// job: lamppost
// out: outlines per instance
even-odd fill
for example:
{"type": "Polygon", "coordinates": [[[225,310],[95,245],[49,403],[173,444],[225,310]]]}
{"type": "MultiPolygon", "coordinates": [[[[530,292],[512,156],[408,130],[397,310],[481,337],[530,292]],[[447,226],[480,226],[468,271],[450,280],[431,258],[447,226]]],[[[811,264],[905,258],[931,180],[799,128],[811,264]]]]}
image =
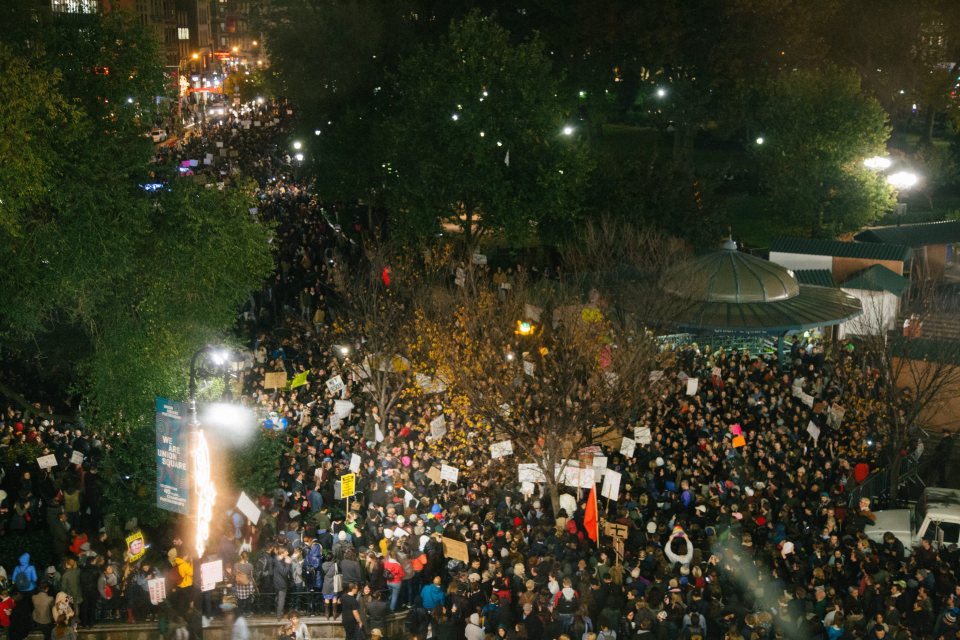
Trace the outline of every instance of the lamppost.
{"type": "Polygon", "coordinates": [[[195,547],[198,561],[203,556],[207,542],[214,504],[216,500],[216,488],[211,478],[210,452],[206,436],[201,426],[197,409],[198,381],[202,379],[222,378],[224,385],[224,398],[228,399],[232,396],[229,381],[232,373],[241,369],[245,360],[239,352],[229,347],[219,345],[203,347],[195,352],[190,360],[189,400],[192,460],[193,490],[196,497],[196,516],[195,547]]]}
{"type": "Polygon", "coordinates": [[[887,176],[887,182],[897,190],[897,225],[899,226],[903,216],[906,212],[907,202],[900,202],[900,197],[901,193],[908,190],[917,184],[919,177],[914,173],[907,171],[899,171],[887,176]]]}

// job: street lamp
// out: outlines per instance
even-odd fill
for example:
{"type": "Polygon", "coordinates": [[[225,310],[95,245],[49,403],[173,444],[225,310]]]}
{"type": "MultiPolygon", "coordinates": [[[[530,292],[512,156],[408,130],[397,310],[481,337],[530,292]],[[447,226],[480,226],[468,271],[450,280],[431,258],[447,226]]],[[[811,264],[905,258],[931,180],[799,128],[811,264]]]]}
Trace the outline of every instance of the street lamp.
{"type": "Polygon", "coordinates": [[[294,141],[292,147],[296,150],[300,150],[302,147],[302,142],[298,141],[294,141]]]}
{"type": "Polygon", "coordinates": [[[873,170],[886,170],[891,166],[892,162],[890,158],[879,156],[876,156],[865,159],[862,164],[867,168],[873,170]]]}
{"type": "Polygon", "coordinates": [[[899,190],[909,189],[916,185],[919,179],[917,175],[908,171],[899,171],[888,176],[887,181],[890,185],[899,190]]]}
{"type": "Polygon", "coordinates": [[[666,97],[667,93],[666,89],[662,87],[661,87],[656,90],[656,94],[658,98],[662,98],[666,97]]]}
{"type": "Polygon", "coordinates": [[[574,133],[575,129],[572,125],[567,125],[563,127],[562,131],[563,135],[567,136],[571,136],[574,133]]]}

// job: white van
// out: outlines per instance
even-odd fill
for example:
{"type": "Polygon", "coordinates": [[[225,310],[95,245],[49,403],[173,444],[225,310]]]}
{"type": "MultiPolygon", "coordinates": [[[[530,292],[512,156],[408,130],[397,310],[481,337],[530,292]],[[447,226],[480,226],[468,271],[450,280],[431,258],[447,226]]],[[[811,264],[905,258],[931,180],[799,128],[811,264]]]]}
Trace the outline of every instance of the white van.
{"type": "Polygon", "coordinates": [[[876,522],[865,527],[865,534],[872,540],[878,543],[882,543],[884,533],[889,531],[902,542],[907,553],[914,547],[919,546],[921,540],[926,539],[930,540],[936,545],[960,544],[960,490],[947,488],[926,487],[913,509],[893,509],[874,512],[876,522]]]}

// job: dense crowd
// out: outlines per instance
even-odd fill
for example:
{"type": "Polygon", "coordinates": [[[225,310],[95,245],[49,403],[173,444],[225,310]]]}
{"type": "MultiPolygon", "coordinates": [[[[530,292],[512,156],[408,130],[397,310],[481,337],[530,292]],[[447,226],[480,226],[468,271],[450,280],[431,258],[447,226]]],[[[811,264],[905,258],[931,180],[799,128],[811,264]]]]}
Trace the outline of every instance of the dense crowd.
{"type": "Polygon", "coordinates": [[[302,614],[340,620],[350,639],[378,637],[391,628],[391,612],[403,611],[403,637],[478,640],[486,638],[600,639],[959,638],[958,550],[924,544],[910,553],[891,535],[878,545],[863,534],[874,518],[869,500],[850,502],[850,493],[880,462],[879,381],[852,352],[796,343],[784,367],[773,356],[685,347],[677,350],[659,385],[657,398],[631,427],[649,428],[650,438],[627,457],[616,443],[597,444],[589,452],[623,477],[617,500],[600,500],[601,516],[627,530],[622,548],[604,535],[594,542],[585,520],[586,492],[567,488],[556,505],[541,484],[522,492],[515,455],[492,459],[486,446],[448,446],[431,438],[430,423],[443,396],[406,396],[387,417],[365,396],[363,379],[346,373],[330,332],[339,305],[325,271],[331,260],[349,259],[352,247],[337,225],[338,213],[297,182],[281,137],[286,110],[269,105],[210,127],[169,152],[174,164],[224,148],[241,150],[195,172],[218,180],[239,173],[258,180],[258,215],[277,224],[278,274],[245,307],[239,324],[251,341],[256,367],[244,380],[244,398],[266,417],[263,425],[285,444],[277,468],[276,487],[254,498],[262,514],[254,524],[233,504],[234,495],[219,504],[207,555],[197,560],[180,540],[173,540],[159,564],[125,561],[122,534],[103,526],[96,467],[105,444],[89,429],[67,431],[8,410],[0,426],[3,446],[36,446],[62,463],[53,470],[5,470],[0,512],[7,531],[49,527],[57,563],[38,569],[27,554],[3,578],[0,623],[14,634],[34,622],[49,635],[68,637],[76,620],[85,627],[103,619],[139,621],[160,617],[164,632],[175,638],[202,637],[204,617],[226,615],[237,638],[248,638],[248,619],[268,606],[283,638],[309,638],[302,614]],[[199,592],[199,566],[212,560],[223,561],[224,579],[211,591],[199,592]],[[290,378],[309,370],[308,383],[291,390],[264,388],[266,373],[280,371],[290,378]],[[356,470],[356,494],[348,504],[335,496],[335,482],[352,469],[356,470]],[[461,470],[457,482],[438,482],[430,471],[444,462],[461,470]],[[148,582],[164,578],[166,601],[152,604],[148,582]],[[323,383],[339,372],[346,387],[334,397],[323,383]],[[244,119],[279,118],[277,126],[244,128],[244,119]],[[348,416],[337,417],[337,400],[352,402],[348,416]],[[686,377],[701,381],[695,393],[688,395],[686,377]],[[450,541],[464,543],[468,557],[462,559],[450,541]],[[73,450],[84,453],[83,463],[69,464],[73,450]],[[734,424],[745,437],[735,446],[734,424]]]}

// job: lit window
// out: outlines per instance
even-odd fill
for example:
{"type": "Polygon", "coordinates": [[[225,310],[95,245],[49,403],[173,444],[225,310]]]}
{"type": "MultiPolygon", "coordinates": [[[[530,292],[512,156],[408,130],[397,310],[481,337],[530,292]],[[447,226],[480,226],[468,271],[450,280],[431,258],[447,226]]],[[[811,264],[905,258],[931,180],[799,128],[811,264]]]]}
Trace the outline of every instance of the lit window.
{"type": "Polygon", "coordinates": [[[177,32],[179,40],[189,40],[190,36],[189,35],[189,28],[185,27],[178,27],[177,32]]]}

